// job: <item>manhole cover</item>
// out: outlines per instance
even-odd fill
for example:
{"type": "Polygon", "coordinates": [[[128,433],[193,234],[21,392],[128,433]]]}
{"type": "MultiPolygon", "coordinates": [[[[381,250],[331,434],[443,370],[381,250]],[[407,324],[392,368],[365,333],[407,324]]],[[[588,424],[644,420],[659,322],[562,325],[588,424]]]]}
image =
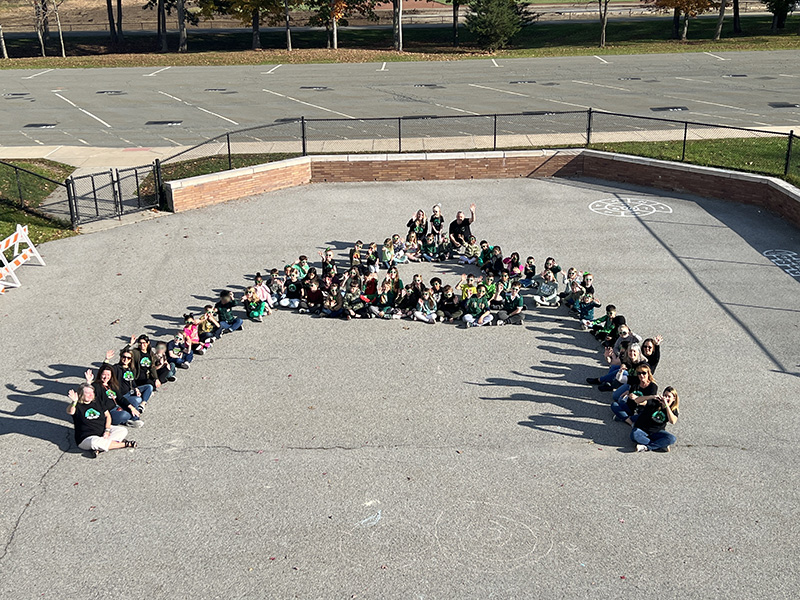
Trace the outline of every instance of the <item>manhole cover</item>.
{"type": "Polygon", "coordinates": [[[688,107],[682,106],[670,106],[666,107],[651,107],[650,110],[654,112],[670,112],[689,111],[688,107]]]}
{"type": "Polygon", "coordinates": [[[173,120],[175,121],[167,120],[154,120],[152,121],[148,121],[144,124],[155,126],[174,126],[179,125],[183,122],[180,120],[173,120]]]}
{"type": "Polygon", "coordinates": [[[55,123],[30,123],[32,124],[28,124],[24,125],[24,128],[37,128],[42,129],[55,128],[57,124],[55,123]]]}
{"type": "Polygon", "coordinates": [[[783,102],[769,102],[769,106],[773,108],[800,108],[800,104],[795,103],[783,102]]]}
{"type": "Polygon", "coordinates": [[[763,255],[773,262],[777,266],[783,270],[788,274],[796,278],[800,278],[800,255],[792,251],[780,249],[774,249],[763,252],[763,255]]]}

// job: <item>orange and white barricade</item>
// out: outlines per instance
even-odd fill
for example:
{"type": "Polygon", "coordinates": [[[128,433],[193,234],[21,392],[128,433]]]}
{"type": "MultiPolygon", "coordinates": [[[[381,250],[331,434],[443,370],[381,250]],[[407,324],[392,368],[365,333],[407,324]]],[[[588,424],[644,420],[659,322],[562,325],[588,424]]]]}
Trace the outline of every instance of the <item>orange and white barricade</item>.
{"type": "Polygon", "coordinates": [[[36,259],[40,265],[45,266],[45,262],[29,238],[27,226],[17,225],[16,232],[0,242],[0,294],[5,292],[5,287],[20,287],[21,283],[15,272],[20,266],[32,258],[36,259]],[[6,254],[8,250],[13,247],[13,252],[10,258],[6,254]],[[26,247],[20,249],[21,245],[26,247]]]}

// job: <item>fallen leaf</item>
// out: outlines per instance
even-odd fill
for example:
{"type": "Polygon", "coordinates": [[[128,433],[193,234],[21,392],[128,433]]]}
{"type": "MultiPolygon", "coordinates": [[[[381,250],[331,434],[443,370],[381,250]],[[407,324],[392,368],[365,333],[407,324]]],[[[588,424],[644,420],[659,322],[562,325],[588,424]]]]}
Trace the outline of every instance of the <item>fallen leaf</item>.
{"type": "Polygon", "coordinates": [[[90,519],[90,522],[95,522],[99,519],[96,518],[92,518],[94,519],[90,519]]]}
{"type": "Polygon", "coordinates": [[[79,484],[80,483],[76,482],[72,485],[74,486],[78,486],[79,484]]]}

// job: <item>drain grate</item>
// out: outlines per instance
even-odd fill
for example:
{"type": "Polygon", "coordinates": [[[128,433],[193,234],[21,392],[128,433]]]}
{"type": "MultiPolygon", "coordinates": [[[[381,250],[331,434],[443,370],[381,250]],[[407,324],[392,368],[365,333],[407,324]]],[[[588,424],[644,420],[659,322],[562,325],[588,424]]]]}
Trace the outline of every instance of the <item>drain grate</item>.
{"type": "Polygon", "coordinates": [[[28,128],[45,129],[55,128],[57,124],[55,123],[31,123],[23,126],[24,128],[28,128]]]}
{"type": "Polygon", "coordinates": [[[534,80],[520,80],[518,81],[511,81],[508,83],[513,84],[534,84],[537,82],[534,80]]]}
{"type": "Polygon", "coordinates": [[[207,88],[203,91],[208,92],[224,92],[228,89],[224,88],[207,88]]]}
{"type": "Polygon", "coordinates": [[[300,89],[306,90],[323,91],[327,91],[331,90],[331,88],[324,86],[301,86],[300,89]]]}
{"type": "Polygon", "coordinates": [[[415,89],[416,88],[422,88],[439,89],[443,89],[443,86],[437,84],[421,83],[419,84],[414,84],[415,89]]]}
{"type": "Polygon", "coordinates": [[[554,86],[558,86],[559,84],[560,83],[552,82],[548,82],[546,83],[542,83],[539,85],[545,86],[549,86],[547,87],[554,86]]]}
{"type": "Polygon", "coordinates": [[[153,120],[151,121],[147,121],[144,125],[157,126],[176,126],[182,124],[182,120],[153,120]]]}
{"type": "Polygon", "coordinates": [[[800,104],[796,103],[782,102],[769,102],[769,106],[773,108],[800,108],[800,104]]]}
{"type": "Polygon", "coordinates": [[[551,116],[556,114],[556,113],[549,111],[523,111],[522,115],[541,116],[551,116]]]}
{"type": "Polygon", "coordinates": [[[639,77],[621,77],[617,79],[620,81],[641,81],[641,78],[639,77]]]}
{"type": "Polygon", "coordinates": [[[4,98],[20,98],[31,95],[30,94],[26,92],[22,93],[13,93],[9,92],[11,93],[4,93],[2,94],[4,98]]]}
{"type": "Polygon", "coordinates": [[[126,92],[119,90],[105,90],[101,91],[97,91],[96,94],[109,95],[111,96],[126,95],[126,92]]]}
{"type": "Polygon", "coordinates": [[[403,117],[403,120],[422,120],[433,119],[437,118],[436,115],[413,115],[415,116],[411,116],[403,117]]]}
{"type": "Polygon", "coordinates": [[[745,74],[724,74],[726,75],[722,75],[722,77],[727,78],[743,78],[748,76],[745,74]]]}
{"type": "Polygon", "coordinates": [[[670,112],[689,111],[688,107],[682,106],[669,106],[665,107],[651,107],[650,110],[654,112],[670,112]]]}

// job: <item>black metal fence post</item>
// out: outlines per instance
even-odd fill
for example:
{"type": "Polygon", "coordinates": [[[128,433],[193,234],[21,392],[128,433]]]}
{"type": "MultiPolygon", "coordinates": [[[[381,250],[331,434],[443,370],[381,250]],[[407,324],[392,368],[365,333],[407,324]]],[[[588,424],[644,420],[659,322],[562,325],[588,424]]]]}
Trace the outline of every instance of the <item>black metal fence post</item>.
{"type": "Polygon", "coordinates": [[[685,160],[686,148],[688,132],[688,122],[684,122],[684,130],[681,161],[682,162],[685,160]]]}
{"type": "Polygon", "coordinates": [[[301,129],[302,151],[302,155],[307,157],[307,149],[306,128],[306,124],[304,116],[301,116],[301,129]]]}
{"type": "Polygon", "coordinates": [[[232,159],[231,152],[230,137],[230,133],[226,133],[227,147],[228,160],[229,166],[229,170],[233,169],[232,168],[232,159]]]}
{"type": "Polygon", "coordinates": [[[593,112],[590,106],[587,113],[587,118],[586,141],[586,146],[589,146],[591,144],[592,122],[592,116],[593,112]]]}
{"type": "Polygon", "coordinates": [[[75,199],[74,182],[71,177],[65,180],[65,183],[70,214],[70,222],[73,230],[76,230],[78,225],[78,220],[77,207],[75,199]]]}
{"type": "Polygon", "coordinates": [[[24,206],[24,202],[19,175],[19,171],[20,170],[15,167],[14,169],[19,198],[20,206],[24,206]]]}
{"type": "Polygon", "coordinates": [[[397,121],[398,127],[398,153],[402,153],[402,118],[398,117],[397,121]]]}
{"type": "Polygon", "coordinates": [[[784,175],[785,177],[789,174],[791,163],[791,158],[792,148],[793,144],[794,130],[789,131],[788,139],[787,150],[785,162],[784,175]]]}
{"type": "Polygon", "coordinates": [[[493,150],[497,151],[497,114],[493,114],[493,150]]]}
{"type": "Polygon", "coordinates": [[[160,159],[156,158],[153,165],[154,170],[155,190],[156,202],[160,209],[161,205],[162,187],[163,185],[161,169],[161,164],[160,159]]]}

